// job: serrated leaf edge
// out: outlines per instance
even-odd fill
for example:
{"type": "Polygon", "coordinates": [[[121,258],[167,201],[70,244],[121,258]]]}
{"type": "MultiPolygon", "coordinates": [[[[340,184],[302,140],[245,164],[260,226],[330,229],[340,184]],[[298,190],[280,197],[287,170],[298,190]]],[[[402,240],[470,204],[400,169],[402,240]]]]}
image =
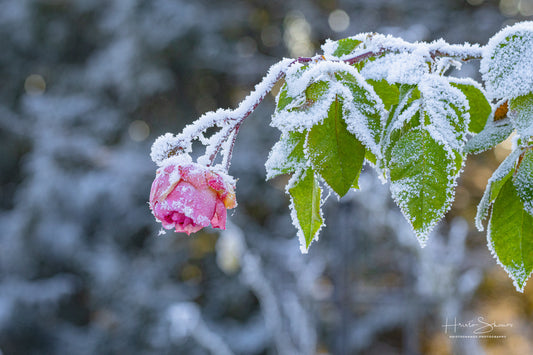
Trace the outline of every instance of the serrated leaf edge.
{"type": "Polygon", "coordinates": [[[323,215],[322,206],[323,201],[322,196],[322,191],[320,191],[319,215],[321,219],[321,224],[313,236],[308,246],[306,240],[305,235],[300,225],[295,206],[294,200],[291,194],[290,195],[290,190],[299,180],[304,178],[307,171],[305,170],[295,172],[286,186],[285,191],[289,195],[290,203],[290,215],[292,223],[297,230],[297,234],[300,246],[300,250],[302,254],[307,254],[312,242],[319,240],[320,231],[326,226],[325,220],[323,215]]]}
{"type": "MultiPolygon", "coordinates": [[[[533,273],[533,271],[529,273],[530,274],[525,277],[521,287],[518,283],[517,279],[510,268],[502,263],[494,248],[492,244],[491,228],[492,213],[489,219],[487,230],[487,246],[493,257],[496,261],[505,271],[511,279],[517,291],[523,293],[526,286],[527,282],[533,273]]],[[[522,210],[522,213],[528,213],[524,210],[522,210]]]]}
{"type": "MultiPolygon", "coordinates": [[[[515,149],[509,154],[495,171],[489,179],[485,190],[481,200],[477,207],[477,211],[475,219],[475,226],[479,231],[483,231],[484,229],[482,222],[487,218],[489,209],[494,201],[494,199],[491,200],[491,194],[492,184],[496,181],[500,180],[507,176],[510,170],[514,168],[516,161],[521,153],[521,150],[515,149]]],[[[489,223],[490,226],[490,220],[489,223]]]]}
{"type": "MultiPolygon", "coordinates": [[[[398,199],[392,192],[391,195],[394,201],[398,206],[408,222],[419,243],[423,249],[426,245],[430,234],[451,207],[455,197],[455,188],[457,185],[457,178],[459,175],[459,171],[456,174],[448,176],[451,183],[449,186],[450,190],[446,202],[436,213],[441,215],[440,219],[436,220],[422,231],[417,231],[408,217],[411,215],[401,206],[398,199]]],[[[435,140],[436,143],[443,147],[451,159],[447,166],[447,171],[450,171],[454,167],[455,163],[454,154],[450,147],[439,141],[435,140]]],[[[390,172],[387,172],[387,180],[391,182],[390,176],[390,172]]],[[[425,130],[423,127],[417,127],[412,130],[425,130]]],[[[431,138],[434,139],[431,135],[430,133],[431,138]]]]}

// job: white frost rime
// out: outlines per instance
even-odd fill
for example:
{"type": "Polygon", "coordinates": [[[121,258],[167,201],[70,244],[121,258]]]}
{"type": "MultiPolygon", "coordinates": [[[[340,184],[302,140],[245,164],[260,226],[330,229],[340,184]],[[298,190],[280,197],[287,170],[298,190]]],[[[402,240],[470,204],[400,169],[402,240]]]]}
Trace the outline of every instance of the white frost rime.
{"type": "Polygon", "coordinates": [[[506,27],[490,39],[487,45],[484,49],[480,67],[480,71],[486,84],[487,91],[490,98],[494,99],[503,98],[511,98],[516,97],[530,93],[533,89],[533,22],[522,22],[511,26],[506,27]]]}

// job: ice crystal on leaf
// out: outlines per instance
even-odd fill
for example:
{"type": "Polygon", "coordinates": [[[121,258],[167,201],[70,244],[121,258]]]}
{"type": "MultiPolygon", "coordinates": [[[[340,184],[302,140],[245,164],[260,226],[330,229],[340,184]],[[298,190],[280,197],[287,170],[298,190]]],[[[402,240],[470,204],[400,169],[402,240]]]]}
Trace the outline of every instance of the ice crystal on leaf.
{"type": "Polygon", "coordinates": [[[484,49],[480,67],[480,71],[484,79],[489,97],[494,99],[503,98],[512,98],[527,94],[533,91],[533,22],[523,22],[510,26],[506,27],[491,38],[484,49]]]}
{"type": "Polygon", "coordinates": [[[429,74],[429,68],[424,57],[421,55],[415,55],[411,53],[391,53],[366,64],[362,70],[361,73],[365,78],[377,80],[385,79],[388,83],[413,84],[417,84],[425,74],[429,74]]]}
{"type": "Polygon", "coordinates": [[[434,226],[444,215],[450,207],[453,200],[455,181],[457,174],[449,174],[454,170],[455,158],[451,150],[442,143],[434,139],[428,131],[420,128],[416,128],[409,131],[399,139],[393,150],[390,166],[391,194],[412,226],[422,246],[426,243],[429,234],[434,226]]]}
{"type": "Polygon", "coordinates": [[[452,86],[447,80],[440,76],[434,75],[425,75],[421,80],[418,86],[421,94],[422,102],[422,109],[424,112],[424,119],[427,119],[426,124],[432,128],[431,132],[438,132],[439,136],[432,137],[456,150],[461,151],[465,141],[465,137],[469,123],[470,116],[468,112],[469,105],[464,94],[458,89],[452,86]]]}
{"type": "Polygon", "coordinates": [[[483,196],[478,206],[477,213],[475,220],[476,226],[481,232],[484,228],[482,222],[487,217],[490,206],[498,195],[502,185],[506,180],[510,178],[514,170],[518,158],[520,154],[520,150],[514,150],[499,166],[489,179],[483,196]]]}

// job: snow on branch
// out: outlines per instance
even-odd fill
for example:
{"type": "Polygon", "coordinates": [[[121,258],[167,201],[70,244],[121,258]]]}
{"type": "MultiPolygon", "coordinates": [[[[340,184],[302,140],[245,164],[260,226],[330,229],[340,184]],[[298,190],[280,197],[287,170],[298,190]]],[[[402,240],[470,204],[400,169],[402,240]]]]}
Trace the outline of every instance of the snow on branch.
{"type": "Polygon", "coordinates": [[[229,167],[235,139],[241,124],[259,105],[277,82],[284,77],[289,69],[295,64],[299,65],[322,61],[335,62],[343,62],[349,64],[354,64],[371,57],[377,57],[386,53],[404,53],[417,54],[428,60],[434,60],[438,57],[461,60],[481,59],[483,48],[476,44],[452,45],[441,39],[430,43],[420,42],[410,43],[395,37],[369,33],[364,33],[350,38],[362,42],[351,53],[339,57],[332,55],[339,43],[329,40],[323,45],[324,55],[317,55],[313,57],[300,57],[296,59],[284,59],[270,67],[268,73],[247,97],[240,103],[236,109],[221,109],[205,113],[194,122],[186,126],[180,134],[174,135],[168,133],[159,137],[152,146],[151,159],[159,165],[166,159],[174,155],[191,153],[192,147],[192,140],[199,139],[206,147],[205,154],[198,159],[198,163],[208,166],[213,165],[217,156],[220,152],[223,157],[222,166],[227,171],[229,167]],[[220,127],[219,131],[208,138],[203,137],[204,132],[210,127],[220,127]]]}

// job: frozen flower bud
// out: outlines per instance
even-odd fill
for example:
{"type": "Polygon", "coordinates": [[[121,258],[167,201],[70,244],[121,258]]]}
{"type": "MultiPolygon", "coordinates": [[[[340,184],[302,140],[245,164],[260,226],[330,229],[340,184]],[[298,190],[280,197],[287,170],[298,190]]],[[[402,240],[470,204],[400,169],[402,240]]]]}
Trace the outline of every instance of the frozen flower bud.
{"type": "Polygon", "coordinates": [[[234,180],[229,176],[223,173],[202,165],[177,159],[170,158],[158,169],[151,189],[149,205],[156,219],[161,222],[165,229],[173,229],[177,232],[184,232],[188,234],[196,232],[210,224],[215,228],[225,229],[226,221],[226,209],[234,208],[236,204],[234,189],[234,180]]]}

